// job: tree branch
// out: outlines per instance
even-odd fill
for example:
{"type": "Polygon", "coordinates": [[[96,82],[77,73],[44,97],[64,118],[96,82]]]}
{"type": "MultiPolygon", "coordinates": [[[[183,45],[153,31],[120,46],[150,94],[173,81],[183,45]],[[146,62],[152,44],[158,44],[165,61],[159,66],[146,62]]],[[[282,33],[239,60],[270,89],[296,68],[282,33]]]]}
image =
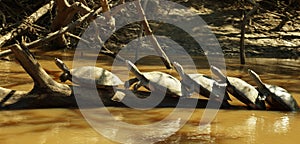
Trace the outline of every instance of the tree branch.
{"type": "Polygon", "coordinates": [[[145,13],[141,5],[140,0],[139,0],[135,2],[135,4],[137,7],[138,12],[143,19],[142,24],[143,22],[143,26],[145,30],[146,36],[147,34],[150,38],[150,40],[155,49],[157,53],[161,58],[161,59],[165,65],[167,69],[171,69],[172,68],[172,64],[171,64],[169,59],[168,57],[161,47],[156,38],[153,34],[148,22],[147,17],[146,19],[145,13]]]}
{"type": "Polygon", "coordinates": [[[49,11],[52,7],[54,3],[54,1],[52,0],[51,1],[42,7],[37,10],[37,11],[33,13],[25,19],[23,21],[19,26],[10,32],[6,34],[5,35],[0,37],[0,47],[1,47],[8,41],[12,39],[16,36],[22,33],[27,29],[29,25],[35,22],[41,17],[49,11]]]}

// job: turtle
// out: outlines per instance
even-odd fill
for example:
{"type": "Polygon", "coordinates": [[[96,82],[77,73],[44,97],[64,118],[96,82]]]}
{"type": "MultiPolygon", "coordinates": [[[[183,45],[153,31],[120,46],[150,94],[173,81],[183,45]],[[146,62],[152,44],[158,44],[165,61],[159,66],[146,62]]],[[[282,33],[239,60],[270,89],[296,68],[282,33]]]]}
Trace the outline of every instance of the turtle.
{"type": "Polygon", "coordinates": [[[253,70],[249,69],[248,68],[248,72],[250,76],[258,86],[257,88],[260,93],[266,97],[266,102],[270,105],[271,109],[275,110],[288,111],[298,111],[299,109],[299,107],[296,101],[290,93],[285,89],[281,87],[273,85],[263,83],[258,74],[256,74],[253,70]]]}
{"type": "Polygon", "coordinates": [[[99,88],[106,88],[118,87],[116,86],[125,84],[119,79],[119,77],[107,70],[99,67],[89,66],[84,66],[69,70],[69,69],[61,59],[55,58],[55,62],[56,64],[64,73],[60,75],[60,79],[62,83],[68,80],[72,81],[72,82],[81,86],[88,86],[88,87],[96,83],[96,87],[99,88]]]}
{"type": "Polygon", "coordinates": [[[214,66],[211,66],[211,69],[212,73],[216,75],[221,81],[225,81],[227,84],[226,90],[232,95],[242,102],[247,105],[249,109],[261,110],[265,110],[266,108],[264,98],[261,96],[256,88],[243,80],[239,78],[233,77],[227,77],[222,73],[220,69],[214,66]]]}
{"type": "MultiPolygon", "coordinates": [[[[173,65],[175,69],[181,78],[181,82],[183,86],[185,86],[188,92],[189,93],[196,92],[203,96],[208,98],[210,97],[214,87],[222,87],[222,85],[210,77],[206,76],[207,75],[196,73],[198,74],[186,74],[183,68],[179,63],[175,62],[173,62],[173,65]],[[194,88],[197,87],[196,89],[194,88]]],[[[224,94],[220,94],[224,96],[222,104],[223,107],[230,107],[230,105],[227,100],[231,100],[226,90],[224,94]]],[[[218,101],[220,96],[221,95],[215,94],[214,93],[214,97],[213,99],[218,101]]],[[[223,87],[224,85],[226,88],[226,83],[223,83],[223,87]]]]}
{"type": "Polygon", "coordinates": [[[185,94],[182,90],[181,82],[177,79],[171,75],[159,71],[145,72],[140,72],[138,68],[130,61],[126,60],[127,65],[129,70],[137,77],[133,78],[125,82],[125,87],[128,88],[134,83],[136,83],[134,86],[134,91],[136,91],[142,86],[143,86],[147,89],[153,91],[166,92],[166,94],[172,97],[178,97],[185,96],[185,94]]]}

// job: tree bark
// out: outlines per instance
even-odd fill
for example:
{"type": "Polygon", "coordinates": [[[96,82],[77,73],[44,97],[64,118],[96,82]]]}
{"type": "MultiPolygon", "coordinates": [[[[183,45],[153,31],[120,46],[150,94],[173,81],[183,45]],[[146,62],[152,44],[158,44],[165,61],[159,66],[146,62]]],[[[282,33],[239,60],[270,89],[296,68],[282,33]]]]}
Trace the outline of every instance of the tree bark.
{"type": "MultiPolygon", "coordinates": [[[[9,47],[13,52],[15,54],[16,58],[25,70],[31,77],[34,81],[34,88],[30,92],[26,93],[24,92],[20,93],[20,92],[12,94],[11,96],[14,100],[18,99],[14,103],[10,102],[6,105],[5,101],[2,100],[2,104],[4,109],[9,108],[9,109],[22,108],[48,107],[49,105],[54,106],[57,104],[60,105],[61,101],[65,101],[66,99],[70,100],[71,90],[68,85],[58,83],[51,78],[44,70],[29,51],[25,49],[23,49],[18,45],[16,44],[9,47]],[[54,101],[49,101],[49,100],[57,99],[54,101]]],[[[11,99],[11,98],[6,98],[7,100],[11,99]]]]}

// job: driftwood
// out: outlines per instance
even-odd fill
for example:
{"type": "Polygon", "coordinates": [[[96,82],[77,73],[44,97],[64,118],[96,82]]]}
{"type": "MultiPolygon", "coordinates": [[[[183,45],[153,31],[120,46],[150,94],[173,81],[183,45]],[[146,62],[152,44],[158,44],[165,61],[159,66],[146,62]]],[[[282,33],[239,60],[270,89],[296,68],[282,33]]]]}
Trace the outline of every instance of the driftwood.
{"type": "MultiPolygon", "coordinates": [[[[23,91],[12,90],[0,87],[0,102],[2,110],[9,109],[17,109],[40,108],[72,108],[77,107],[77,103],[73,94],[73,89],[77,87],[72,87],[68,85],[59,83],[55,81],[47,74],[34,57],[24,45],[22,49],[20,45],[15,44],[9,47],[13,52],[16,56],[16,58],[20,63],[27,73],[30,75],[34,82],[34,86],[33,89],[27,92],[23,91]]],[[[111,100],[112,96],[108,90],[102,89],[98,89],[99,96],[105,106],[127,107],[123,103],[111,100]]],[[[181,107],[192,107],[190,103],[196,103],[196,107],[201,108],[206,107],[208,100],[202,100],[191,98],[184,98],[182,101],[181,107]]],[[[180,98],[176,98],[165,96],[163,100],[156,107],[176,107],[180,98]]],[[[87,105],[88,107],[93,106],[98,106],[93,98],[87,94],[81,96],[87,105]]],[[[121,92],[125,94],[124,100],[130,101],[136,95],[131,95],[129,91],[120,89],[121,92]]],[[[89,88],[83,88],[87,91],[89,91],[89,88]]]]}
{"type": "MultiPolygon", "coordinates": [[[[95,18],[98,13],[102,12],[106,12],[104,16],[105,16],[108,21],[114,19],[108,11],[110,10],[107,0],[100,0],[101,7],[95,10],[91,10],[80,2],[76,2],[71,5],[65,0],[56,0],[57,6],[57,14],[51,26],[52,30],[57,30],[49,34],[45,37],[28,43],[23,43],[28,49],[40,47],[47,43],[54,40],[54,43],[61,47],[65,46],[66,42],[64,35],[65,33],[70,31],[82,24],[82,23],[95,18]],[[71,23],[73,17],[76,12],[80,12],[81,14],[85,14],[84,16],[71,23]]],[[[136,5],[141,17],[144,19],[142,23],[145,30],[146,35],[149,35],[152,43],[156,51],[161,57],[162,61],[163,61],[167,68],[171,68],[172,66],[169,59],[165,53],[160,46],[155,37],[152,33],[152,31],[145,16],[145,14],[141,6],[140,1],[136,5]]],[[[103,49],[101,49],[100,53],[107,55],[122,61],[126,61],[121,57],[116,54],[116,53],[111,51],[105,47],[103,43],[101,43],[103,49]]],[[[7,49],[0,52],[0,57],[4,57],[11,54],[11,49],[8,48],[12,46],[8,46],[2,49],[7,49]]],[[[53,0],[52,3],[53,5],[53,0]]]]}
{"type": "MultiPolygon", "coordinates": [[[[110,8],[107,0],[100,0],[100,3],[103,10],[103,14],[104,13],[108,11],[110,11],[110,8]]],[[[106,14],[110,16],[109,12],[108,14],[107,12],[106,14]]]]}
{"type": "MultiPolygon", "coordinates": [[[[69,4],[67,0],[56,0],[56,6],[57,4],[56,11],[56,15],[52,23],[51,28],[52,31],[56,31],[69,24],[72,20],[75,14],[78,12],[83,15],[90,12],[91,10],[91,9],[80,2],[75,2],[71,5],[69,4]]],[[[65,47],[67,42],[63,34],[56,39],[55,38],[55,42],[56,46],[61,47],[65,47]]]]}
{"type": "Polygon", "coordinates": [[[35,22],[49,11],[52,7],[54,3],[55,2],[51,0],[50,2],[45,5],[29,16],[16,28],[12,30],[12,31],[8,33],[3,36],[0,37],[0,47],[1,47],[8,41],[19,35],[25,31],[31,24],[35,22]]]}
{"type": "Polygon", "coordinates": [[[68,85],[58,83],[51,78],[41,67],[39,63],[38,63],[30,52],[21,48],[20,45],[15,44],[10,47],[17,59],[25,70],[31,77],[34,81],[34,88],[29,92],[19,92],[17,91],[10,95],[6,102],[2,100],[2,105],[3,109],[10,109],[25,108],[46,107],[60,105],[62,104],[61,101],[70,101],[71,90],[68,85]],[[57,103],[52,100],[56,99],[57,103]]]}
{"type": "MultiPolygon", "coordinates": [[[[71,30],[72,30],[78,26],[79,26],[83,23],[96,17],[96,15],[102,11],[102,8],[99,8],[94,11],[92,11],[86,14],[80,18],[75,21],[76,22],[71,23],[64,27],[54,32],[50,33],[45,37],[41,39],[36,40],[29,43],[25,43],[24,45],[28,48],[34,48],[43,46],[45,42],[46,43],[49,42],[60,36],[65,33],[71,30]]],[[[3,57],[8,55],[12,53],[11,49],[8,48],[13,46],[9,46],[4,48],[8,50],[5,50],[0,52],[0,57],[3,57]]]]}

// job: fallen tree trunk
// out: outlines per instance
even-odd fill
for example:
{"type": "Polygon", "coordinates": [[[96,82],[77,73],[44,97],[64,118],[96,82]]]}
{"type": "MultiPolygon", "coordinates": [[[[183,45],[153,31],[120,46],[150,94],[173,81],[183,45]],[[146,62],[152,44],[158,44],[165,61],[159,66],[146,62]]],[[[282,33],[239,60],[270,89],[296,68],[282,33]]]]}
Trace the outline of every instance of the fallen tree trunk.
{"type": "MultiPolygon", "coordinates": [[[[20,45],[14,44],[10,48],[16,56],[16,58],[20,63],[27,73],[30,75],[34,82],[34,86],[32,90],[27,92],[25,91],[20,91],[12,90],[0,87],[0,98],[1,110],[14,109],[51,108],[71,108],[78,107],[77,102],[78,101],[85,103],[84,108],[92,107],[107,106],[124,107],[128,107],[122,103],[122,100],[118,101],[112,100],[114,93],[107,89],[97,89],[98,94],[95,96],[90,93],[92,90],[91,88],[81,87],[72,87],[65,84],[62,84],[55,81],[47,74],[27,48],[23,47],[22,49],[20,45]],[[87,93],[79,93],[79,95],[74,96],[74,88],[85,92],[87,93]],[[104,105],[99,105],[98,99],[99,97],[104,105]]],[[[194,98],[185,98],[181,100],[179,107],[189,107],[193,108],[195,103],[197,108],[205,108],[208,102],[207,100],[202,100],[194,98]]],[[[180,99],[168,96],[163,97],[165,98],[155,107],[177,107],[180,99]]],[[[128,101],[132,101],[136,100],[136,96],[134,95],[128,90],[119,89],[120,92],[125,96],[122,98],[128,101]]],[[[214,105],[218,106],[217,101],[214,105]]]]}
{"type": "Polygon", "coordinates": [[[53,106],[53,107],[60,105],[62,101],[69,101],[74,98],[70,97],[71,95],[71,88],[67,85],[58,83],[49,76],[35,59],[31,53],[27,50],[22,49],[20,45],[15,44],[9,47],[13,52],[15,54],[16,58],[25,70],[31,77],[34,81],[34,87],[31,91],[26,93],[24,92],[20,93],[20,92],[15,93],[10,96],[12,98],[6,98],[8,102],[2,101],[2,107],[5,109],[29,108],[37,108],[53,106]],[[13,102],[11,101],[13,98],[13,102]]]}

